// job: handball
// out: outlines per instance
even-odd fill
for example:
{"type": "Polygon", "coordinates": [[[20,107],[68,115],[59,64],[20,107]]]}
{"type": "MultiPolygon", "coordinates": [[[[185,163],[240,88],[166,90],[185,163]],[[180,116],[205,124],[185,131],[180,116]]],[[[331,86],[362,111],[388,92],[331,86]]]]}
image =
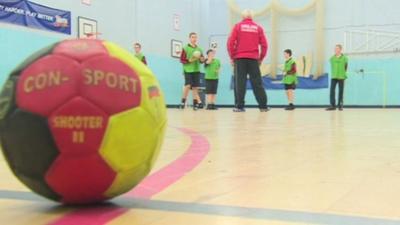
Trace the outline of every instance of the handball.
{"type": "Polygon", "coordinates": [[[98,40],[79,39],[59,42],[31,56],[10,74],[1,92],[0,111],[0,131],[1,147],[8,165],[19,180],[34,192],[49,199],[68,204],[84,204],[101,202],[127,192],[137,185],[150,171],[159,153],[164,136],[166,124],[166,109],[163,95],[158,82],[151,70],[126,51],[111,42],[98,40]]]}
{"type": "Polygon", "coordinates": [[[199,59],[201,56],[201,52],[196,50],[196,51],[193,52],[192,57],[196,59],[199,59]]]}

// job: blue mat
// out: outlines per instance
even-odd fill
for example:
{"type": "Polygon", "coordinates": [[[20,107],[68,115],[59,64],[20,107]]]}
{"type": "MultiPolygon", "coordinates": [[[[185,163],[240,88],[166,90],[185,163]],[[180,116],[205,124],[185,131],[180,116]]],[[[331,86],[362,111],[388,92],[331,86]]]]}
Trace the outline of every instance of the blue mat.
{"type": "MultiPolygon", "coordinates": [[[[297,86],[297,89],[324,89],[329,87],[329,78],[328,74],[324,74],[316,79],[314,79],[314,75],[311,75],[311,76],[307,78],[303,77],[298,77],[299,82],[297,86]]],[[[272,90],[280,90],[284,89],[284,85],[281,82],[283,75],[277,75],[277,79],[273,79],[269,76],[265,76],[262,78],[264,87],[267,89],[272,90]]],[[[248,79],[247,84],[247,89],[252,89],[252,87],[250,82],[248,79]]],[[[232,75],[231,82],[231,89],[233,89],[234,85],[233,81],[233,77],[232,75]]]]}

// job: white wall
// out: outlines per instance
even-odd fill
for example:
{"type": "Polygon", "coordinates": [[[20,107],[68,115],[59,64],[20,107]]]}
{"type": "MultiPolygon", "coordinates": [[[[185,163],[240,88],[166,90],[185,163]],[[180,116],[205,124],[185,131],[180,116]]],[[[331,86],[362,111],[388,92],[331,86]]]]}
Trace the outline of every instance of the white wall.
{"type": "Polygon", "coordinates": [[[171,39],[175,39],[187,43],[188,41],[188,34],[191,32],[197,32],[200,36],[201,45],[207,44],[206,37],[201,37],[205,31],[201,28],[203,19],[206,18],[206,13],[202,13],[202,9],[207,6],[207,1],[177,0],[160,0],[156,1],[142,0],[136,0],[134,17],[136,21],[134,25],[135,36],[135,40],[142,43],[145,52],[152,55],[165,56],[170,56],[170,47],[171,39]],[[173,15],[176,14],[180,16],[180,31],[173,30],[173,15]]]}
{"type": "MultiPolygon", "coordinates": [[[[344,31],[356,29],[370,29],[387,30],[396,32],[400,32],[400,16],[398,12],[400,7],[400,1],[396,0],[387,0],[383,1],[375,0],[325,0],[325,28],[326,32],[325,41],[327,47],[326,52],[326,58],[332,53],[333,46],[337,43],[342,43],[344,39],[344,31]]],[[[314,36],[314,14],[294,18],[286,17],[280,17],[280,32],[279,36],[280,44],[280,49],[289,48],[301,53],[305,52],[313,48],[314,36]]],[[[230,31],[228,19],[229,18],[227,0],[211,0],[210,9],[209,13],[213,21],[209,27],[209,35],[215,40],[225,44],[226,38],[230,31]]],[[[255,10],[259,10],[265,7],[272,0],[236,0],[237,4],[243,9],[248,8],[255,10]]],[[[280,0],[281,3],[291,8],[299,8],[311,1],[309,0],[280,0]]],[[[265,27],[268,36],[269,31],[269,18],[264,18],[257,21],[265,27]]],[[[220,51],[223,59],[228,58],[224,51],[220,51]]]]}

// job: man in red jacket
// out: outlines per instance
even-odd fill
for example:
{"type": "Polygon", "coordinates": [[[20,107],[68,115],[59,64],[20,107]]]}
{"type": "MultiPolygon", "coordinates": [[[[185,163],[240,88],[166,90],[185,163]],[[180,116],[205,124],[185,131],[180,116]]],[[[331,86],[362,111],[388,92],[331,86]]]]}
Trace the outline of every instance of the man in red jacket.
{"type": "Polygon", "coordinates": [[[259,66],[266,56],[268,45],[263,28],[257,24],[252,19],[253,15],[250,10],[245,10],[242,14],[243,20],[239,23],[235,25],[229,38],[227,45],[229,54],[232,62],[235,68],[234,80],[235,98],[235,107],[234,112],[245,112],[244,105],[245,107],[245,100],[247,75],[249,75],[253,90],[253,92],[259,105],[260,111],[264,112],[268,111],[267,102],[267,96],[262,82],[260,69],[259,66]]]}

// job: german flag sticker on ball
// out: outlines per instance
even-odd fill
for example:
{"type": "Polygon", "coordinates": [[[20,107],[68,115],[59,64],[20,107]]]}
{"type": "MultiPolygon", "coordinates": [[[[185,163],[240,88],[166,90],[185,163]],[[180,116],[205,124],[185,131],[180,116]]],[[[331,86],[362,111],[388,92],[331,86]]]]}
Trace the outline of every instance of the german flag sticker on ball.
{"type": "Polygon", "coordinates": [[[0,95],[0,128],[1,148],[11,169],[18,179],[33,191],[47,198],[67,204],[86,204],[100,202],[120,195],[132,189],[149,173],[159,153],[164,136],[166,124],[166,109],[163,95],[157,80],[149,68],[126,51],[111,42],[85,39],[62,41],[40,51],[26,60],[10,74],[0,95]]]}

